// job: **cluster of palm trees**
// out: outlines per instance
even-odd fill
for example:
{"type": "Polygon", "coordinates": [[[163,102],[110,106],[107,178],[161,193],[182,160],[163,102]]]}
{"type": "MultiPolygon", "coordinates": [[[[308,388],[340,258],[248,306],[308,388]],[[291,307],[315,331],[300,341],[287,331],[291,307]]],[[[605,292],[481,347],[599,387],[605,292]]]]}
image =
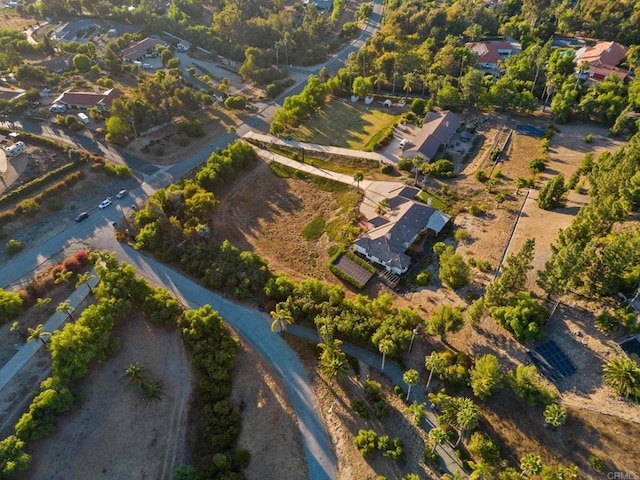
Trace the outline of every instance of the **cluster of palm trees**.
{"type": "Polygon", "coordinates": [[[148,370],[147,366],[143,365],[138,362],[134,362],[125,369],[125,375],[128,379],[131,386],[138,387],[142,396],[147,402],[157,401],[161,399],[164,394],[164,384],[160,381],[148,381],[148,370]]]}

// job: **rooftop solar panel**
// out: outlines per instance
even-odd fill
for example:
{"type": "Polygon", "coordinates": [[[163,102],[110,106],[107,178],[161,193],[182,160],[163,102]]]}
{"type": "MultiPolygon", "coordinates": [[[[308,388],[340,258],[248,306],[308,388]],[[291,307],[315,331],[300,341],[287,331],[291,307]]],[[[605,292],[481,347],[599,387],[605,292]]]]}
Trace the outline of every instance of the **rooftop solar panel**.
{"type": "Polygon", "coordinates": [[[542,375],[546,377],[549,381],[555,382],[574,373],[576,369],[568,358],[553,341],[549,341],[532,350],[527,353],[542,375]]]}

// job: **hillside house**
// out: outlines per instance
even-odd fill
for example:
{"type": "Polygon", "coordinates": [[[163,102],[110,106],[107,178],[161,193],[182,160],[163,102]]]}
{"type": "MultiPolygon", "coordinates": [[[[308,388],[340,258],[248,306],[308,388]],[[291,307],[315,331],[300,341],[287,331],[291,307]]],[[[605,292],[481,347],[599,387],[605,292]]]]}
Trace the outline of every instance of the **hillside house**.
{"type": "Polygon", "coordinates": [[[415,196],[419,193],[419,189],[412,187],[404,186],[388,193],[387,200],[390,206],[386,212],[380,212],[374,217],[366,221],[371,228],[354,242],[354,250],[374,263],[382,266],[387,272],[398,275],[406,273],[411,263],[411,258],[405,253],[421,234],[425,233],[432,236],[437,236],[451,218],[442,212],[415,200],[415,196]]]}
{"type": "Polygon", "coordinates": [[[403,151],[403,157],[407,158],[411,158],[417,155],[423,157],[425,161],[432,161],[440,151],[444,151],[449,145],[461,124],[460,118],[450,111],[438,112],[429,112],[425,117],[421,128],[411,142],[411,145],[403,151]]]}
{"type": "Polygon", "coordinates": [[[157,48],[159,45],[168,46],[168,44],[159,38],[149,37],[134,43],[121,51],[121,56],[124,61],[130,62],[141,61],[144,59],[157,54],[157,48]]]}
{"type": "Polygon", "coordinates": [[[71,89],[66,90],[52,101],[53,104],[60,104],[65,106],[69,109],[79,109],[84,110],[95,107],[108,112],[114,100],[121,96],[122,92],[114,88],[102,92],[96,91],[79,91],[71,89]]]}
{"type": "Polygon", "coordinates": [[[480,69],[487,73],[491,73],[494,77],[499,75],[499,69],[500,63],[504,61],[509,56],[517,54],[518,50],[511,44],[506,42],[493,42],[491,43],[480,42],[468,43],[465,45],[477,55],[477,62],[480,69]]]}
{"type": "Polygon", "coordinates": [[[622,80],[627,80],[630,71],[619,66],[625,59],[629,48],[612,41],[610,42],[600,42],[593,46],[585,46],[576,51],[575,56],[576,67],[580,70],[586,61],[589,66],[587,70],[579,73],[580,79],[590,84],[601,83],[608,76],[613,74],[622,80]]]}

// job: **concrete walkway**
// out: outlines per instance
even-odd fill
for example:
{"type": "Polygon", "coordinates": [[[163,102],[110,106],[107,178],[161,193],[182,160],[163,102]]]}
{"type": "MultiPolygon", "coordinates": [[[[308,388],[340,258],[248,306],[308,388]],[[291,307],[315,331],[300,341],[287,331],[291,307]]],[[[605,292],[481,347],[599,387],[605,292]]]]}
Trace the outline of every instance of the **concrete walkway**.
{"type": "MultiPolygon", "coordinates": [[[[20,347],[18,351],[0,370],[0,389],[1,391],[18,372],[28,363],[38,350],[44,346],[40,340],[26,343],[20,347]]],[[[56,311],[44,325],[43,331],[51,333],[60,328],[69,318],[68,313],[61,311],[56,311]]],[[[69,305],[75,309],[82,303],[91,290],[86,283],[75,289],[68,299],[69,305]]],[[[97,276],[91,279],[88,283],[93,288],[99,280],[97,276]]]]}
{"type": "Polygon", "coordinates": [[[241,136],[243,139],[256,141],[274,146],[288,147],[311,152],[318,152],[326,154],[348,157],[349,158],[361,158],[376,161],[382,164],[393,164],[395,163],[385,156],[375,152],[370,152],[355,150],[339,147],[299,142],[295,140],[287,140],[271,135],[258,133],[254,131],[250,131],[241,136]]]}
{"type": "MultiPolygon", "coordinates": [[[[404,371],[395,363],[386,359],[385,364],[385,370],[381,371],[382,356],[346,342],[342,342],[341,349],[346,353],[386,376],[396,385],[400,386],[406,394],[407,386],[404,382],[403,377],[404,371]]],[[[457,457],[451,444],[446,443],[437,447],[436,451],[440,454],[442,467],[450,474],[454,474],[458,471],[464,475],[463,467],[457,457]]],[[[315,330],[294,324],[287,327],[287,333],[316,344],[320,342],[319,336],[315,330]]],[[[436,414],[428,406],[424,411],[425,415],[420,426],[427,432],[438,425],[436,414]]],[[[431,404],[419,385],[412,388],[408,403],[416,401],[420,404],[425,403],[427,406],[431,404]]]]}

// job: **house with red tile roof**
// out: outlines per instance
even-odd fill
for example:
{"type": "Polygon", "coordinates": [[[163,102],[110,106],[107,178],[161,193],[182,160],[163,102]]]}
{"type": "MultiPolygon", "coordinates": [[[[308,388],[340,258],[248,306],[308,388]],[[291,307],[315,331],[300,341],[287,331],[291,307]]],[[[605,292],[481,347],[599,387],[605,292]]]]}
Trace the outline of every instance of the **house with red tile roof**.
{"type": "Polygon", "coordinates": [[[70,89],[66,90],[55,99],[52,104],[64,104],[68,108],[83,109],[87,109],[95,107],[104,110],[109,110],[114,100],[121,96],[122,92],[114,88],[102,92],[96,91],[80,91],[70,89]]]}
{"type": "Polygon", "coordinates": [[[612,41],[608,42],[600,42],[593,46],[585,46],[576,51],[575,56],[575,61],[578,68],[585,62],[589,64],[589,69],[584,75],[584,79],[590,83],[601,83],[608,75],[613,74],[624,81],[628,77],[629,71],[618,66],[625,60],[628,49],[630,48],[612,41]]]}
{"type": "Polygon", "coordinates": [[[507,42],[491,42],[487,43],[483,42],[474,42],[472,43],[467,43],[466,47],[472,50],[477,56],[477,60],[479,67],[487,73],[496,74],[499,72],[499,64],[509,56],[517,54],[518,50],[511,44],[507,42]]]}

